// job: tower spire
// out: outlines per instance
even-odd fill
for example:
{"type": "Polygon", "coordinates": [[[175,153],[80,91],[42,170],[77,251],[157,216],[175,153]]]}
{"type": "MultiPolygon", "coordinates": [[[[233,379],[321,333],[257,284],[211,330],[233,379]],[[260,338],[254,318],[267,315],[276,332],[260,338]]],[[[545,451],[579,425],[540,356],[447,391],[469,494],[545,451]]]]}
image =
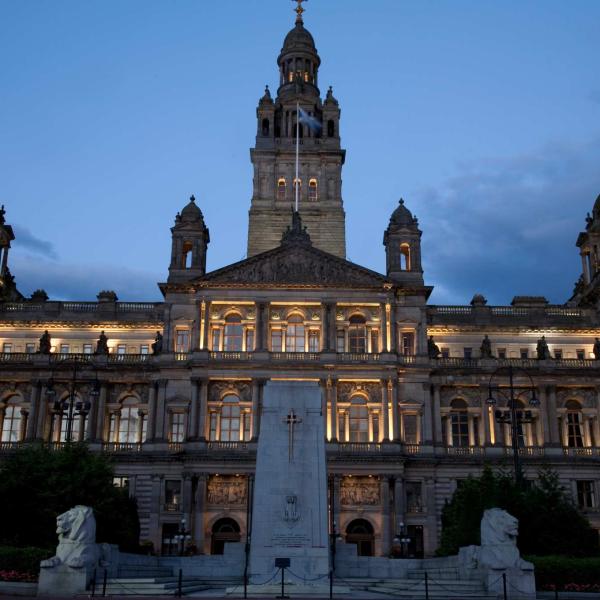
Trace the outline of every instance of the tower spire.
{"type": "Polygon", "coordinates": [[[302,13],[306,11],[305,10],[302,6],[303,1],[304,2],[308,0],[292,0],[292,1],[297,3],[297,7],[293,10],[297,13],[297,15],[295,23],[298,24],[303,24],[302,13]]]}

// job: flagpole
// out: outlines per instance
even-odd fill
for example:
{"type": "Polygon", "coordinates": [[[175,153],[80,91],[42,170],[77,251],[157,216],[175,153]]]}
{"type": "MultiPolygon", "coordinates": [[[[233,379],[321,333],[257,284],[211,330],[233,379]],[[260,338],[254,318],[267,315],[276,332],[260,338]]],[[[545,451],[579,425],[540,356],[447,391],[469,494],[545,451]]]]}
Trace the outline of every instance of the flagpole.
{"type": "Polygon", "coordinates": [[[299,103],[297,100],[296,121],[296,146],[295,169],[295,207],[295,211],[298,212],[299,204],[299,188],[300,184],[299,177],[299,130],[300,122],[299,107],[299,103]]]}

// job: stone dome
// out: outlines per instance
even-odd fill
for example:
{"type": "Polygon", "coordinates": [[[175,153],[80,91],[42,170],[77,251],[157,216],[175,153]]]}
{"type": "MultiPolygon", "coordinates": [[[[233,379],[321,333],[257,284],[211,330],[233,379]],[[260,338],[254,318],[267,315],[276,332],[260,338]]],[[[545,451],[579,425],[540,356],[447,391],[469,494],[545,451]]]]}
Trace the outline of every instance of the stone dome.
{"type": "Polygon", "coordinates": [[[392,214],[390,220],[390,227],[399,228],[408,227],[410,228],[417,227],[418,223],[416,218],[412,214],[406,207],[404,204],[404,200],[400,198],[399,205],[392,214]]]}
{"type": "Polygon", "coordinates": [[[201,211],[195,202],[195,197],[192,195],[190,198],[190,202],[183,208],[180,214],[180,220],[186,222],[192,222],[203,221],[203,216],[201,211]]]}
{"type": "Polygon", "coordinates": [[[282,55],[292,52],[305,51],[316,53],[317,51],[315,45],[314,38],[308,30],[304,28],[303,24],[300,20],[291,31],[286,35],[281,52],[282,55]]]}

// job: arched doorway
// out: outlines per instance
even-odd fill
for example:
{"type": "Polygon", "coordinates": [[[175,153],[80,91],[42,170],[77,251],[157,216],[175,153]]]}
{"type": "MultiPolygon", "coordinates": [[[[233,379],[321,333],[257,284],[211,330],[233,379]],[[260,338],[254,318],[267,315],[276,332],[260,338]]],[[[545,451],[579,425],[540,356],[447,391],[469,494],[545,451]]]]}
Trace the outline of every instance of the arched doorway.
{"type": "Polygon", "coordinates": [[[373,556],[374,552],[374,533],[372,525],[367,521],[363,519],[357,519],[350,522],[346,529],[346,543],[355,543],[357,546],[357,552],[359,556],[373,556]]]}
{"type": "Polygon", "coordinates": [[[223,518],[216,521],[212,528],[211,547],[211,554],[216,555],[222,555],[224,552],[224,544],[227,542],[240,542],[240,528],[237,522],[230,518],[223,518]]]}

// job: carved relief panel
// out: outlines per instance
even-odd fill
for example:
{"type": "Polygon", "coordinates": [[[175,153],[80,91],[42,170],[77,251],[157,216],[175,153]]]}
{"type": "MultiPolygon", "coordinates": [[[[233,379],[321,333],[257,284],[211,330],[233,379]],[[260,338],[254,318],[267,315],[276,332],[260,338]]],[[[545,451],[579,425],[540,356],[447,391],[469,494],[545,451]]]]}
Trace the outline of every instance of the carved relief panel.
{"type": "Polygon", "coordinates": [[[214,475],[209,477],[207,488],[207,500],[209,505],[229,506],[245,505],[247,496],[247,482],[245,478],[232,476],[224,476],[214,475]]]}
{"type": "Polygon", "coordinates": [[[340,493],[340,501],[342,506],[372,506],[380,504],[380,485],[378,479],[369,477],[344,477],[341,482],[340,493]]]}

